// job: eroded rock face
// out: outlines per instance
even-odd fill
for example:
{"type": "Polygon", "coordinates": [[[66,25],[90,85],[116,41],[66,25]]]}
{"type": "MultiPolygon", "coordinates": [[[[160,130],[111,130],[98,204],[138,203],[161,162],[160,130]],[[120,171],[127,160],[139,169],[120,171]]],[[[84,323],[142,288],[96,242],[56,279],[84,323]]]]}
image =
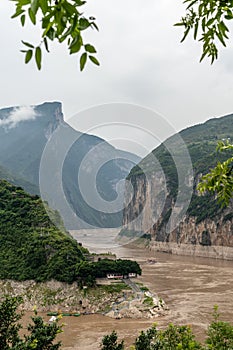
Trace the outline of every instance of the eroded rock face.
{"type": "Polygon", "coordinates": [[[156,176],[150,176],[149,178],[142,175],[134,178],[131,182],[134,189],[134,193],[131,202],[129,200],[130,193],[126,187],[125,196],[126,194],[125,201],[126,203],[130,202],[130,204],[125,207],[123,218],[123,224],[130,230],[142,232],[150,232],[151,228],[153,227],[153,223],[156,223],[159,219],[163,210],[164,206],[168,207],[171,203],[166,200],[168,193],[167,188],[166,190],[165,180],[162,174],[156,174],[156,176]]]}
{"type": "MultiPolygon", "coordinates": [[[[233,247],[233,223],[232,219],[226,220],[227,213],[223,212],[221,215],[217,216],[215,220],[208,218],[197,224],[195,217],[190,217],[186,216],[175,230],[170,234],[169,241],[178,243],[191,244],[205,246],[224,246],[233,247]]],[[[156,232],[154,232],[154,237],[156,241],[156,232]]]]}
{"type": "Polygon", "coordinates": [[[216,211],[216,215],[208,215],[207,209],[207,218],[200,220],[203,210],[205,210],[205,205],[200,211],[199,217],[192,215],[187,211],[176,227],[170,231],[168,226],[169,218],[174,208],[174,202],[171,197],[169,191],[165,189],[163,177],[158,173],[154,176],[146,179],[144,175],[138,176],[133,179],[134,191],[134,195],[130,204],[125,210],[123,223],[127,231],[150,233],[151,237],[150,247],[157,250],[169,252],[174,254],[203,256],[210,257],[233,260],[233,211],[232,204],[224,210],[216,211]]]}

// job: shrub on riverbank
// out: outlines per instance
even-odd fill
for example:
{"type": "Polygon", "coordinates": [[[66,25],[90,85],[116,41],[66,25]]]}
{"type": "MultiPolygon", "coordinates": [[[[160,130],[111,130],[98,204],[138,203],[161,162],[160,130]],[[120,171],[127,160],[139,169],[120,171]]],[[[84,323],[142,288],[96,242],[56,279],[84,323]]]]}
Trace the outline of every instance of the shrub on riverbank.
{"type": "Polygon", "coordinates": [[[31,317],[32,322],[27,327],[27,335],[20,336],[19,332],[22,326],[19,322],[21,318],[22,314],[17,313],[17,309],[22,301],[20,297],[7,297],[0,303],[0,350],[27,350],[31,349],[38,350],[58,350],[61,346],[61,342],[54,343],[58,334],[62,332],[62,325],[60,326],[57,320],[51,323],[45,323],[41,317],[37,315],[36,308],[34,311],[34,315],[35,316],[31,317]]]}
{"type": "Polygon", "coordinates": [[[136,261],[119,259],[115,260],[105,259],[95,262],[89,263],[91,262],[83,262],[78,265],[77,272],[77,276],[80,286],[84,284],[88,286],[94,286],[96,278],[105,278],[109,274],[116,274],[124,276],[130,274],[128,273],[133,273],[141,275],[141,269],[139,265],[136,261]]]}
{"type": "MultiPolygon", "coordinates": [[[[214,307],[213,320],[210,324],[207,331],[207,336],[204,344],[202,344],[196,340],[190,326],[184,325],[180,326],[171,324],[164,330],[158,330],[156,324],[147,330],[142,332],[136,339],[134,345],[129,348],[132,350],[233,350],[233,325],[227,322],[224,322],[219,319],[218,307],[214,307]]],[[[117,350],[119,349],[124,350],[124,341],[122,340],[118,342],[117,334],[114,330],[111,334],[104,337],[101,344],[101,350],[117,350]]]]}

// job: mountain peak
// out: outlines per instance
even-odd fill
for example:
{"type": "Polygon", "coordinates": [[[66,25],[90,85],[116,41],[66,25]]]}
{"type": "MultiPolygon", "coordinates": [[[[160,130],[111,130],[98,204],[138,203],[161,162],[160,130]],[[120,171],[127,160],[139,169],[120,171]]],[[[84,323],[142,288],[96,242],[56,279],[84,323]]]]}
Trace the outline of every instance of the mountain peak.
{"type": "Polygon", "coordinates": [[[0,110],[0,126],[7,130],[16,128],[19,124],[38,121],[44,123],[48,122],[53,124],[53,129],[57,127],[59,124],[64,122],[62,110],[62,104],[59,102],[46,102],[42,104],[35,106],[21,106],[11,107],[5,108],[0,110]]]}
{"type": "Polygon", "coordinates": [[[54,115],[56,118],[57,121],[58,119],[61,123],[62,122],[64,121],[62,109],[62,103],[57,101],[52,101],[54,102],[45,102],[39,105],[32,106],[32,108],[36,110],[38,113],[39,114],[44,114],[48,116],[50,115],[54,115]]]}

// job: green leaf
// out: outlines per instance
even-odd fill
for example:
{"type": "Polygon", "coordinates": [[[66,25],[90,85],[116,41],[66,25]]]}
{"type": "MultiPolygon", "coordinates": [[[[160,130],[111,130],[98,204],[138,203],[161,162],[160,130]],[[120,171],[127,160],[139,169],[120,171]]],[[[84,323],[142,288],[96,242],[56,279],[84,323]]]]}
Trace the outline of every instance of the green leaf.
{"type": "Polygon", "coordinates": [[[24,45],[30,48],[34,48],[35,47],[31,44],[27,42],[23,41],[21,41],[24,45]]]}
{"type": "Polygon", "coordinates": [[[36,15],[37,12],[39,7],[39,0],[32,0],[31,3],[31,10],[34,15],[36,15]]]}
{"type": "Polygon", "coordinates": [[[221,27],[221,31],[225,34],[225,32],[229,32],[229,29],[228,28],[223,21],[221,21],[218,26],[219,26],[220,29],[221,27]]]}
{"type": "Polygon", "coordinates": [[[90,55],[89,58],[94,64],[99,66],[100,64],[98,60],[93,56],[90,55]]]}
{"type": "Polygon", "coordinates": [[[96,51],[95,47],[89,44],[86,44],[85,46],[85,50],[90,53],[96,53],[96,51]]]}
{"type": "Polygon", "coordinates": [[[221,33],[222,32],[216,32],[216,34],[218,38],[222,44],[222,45],[226,47],[226,44],[221,33]]]}
{"type": "Polygon", "coordinates": [[[26,18],[24,13],[20,18],[21,22],[21,25],[24,26],[25,24],[25,20],[26,18]]]}
{"type": "Polygon", "coordinates": [[[198,20],[195,24],[194,31],[194,38],[196,41],[198,31],[198,27],[199,23],[198,20]]]}
{"type": "Polygon", "coordinates": [[[23,13],[24,13],[24,10],[20,9],[18,9],[11,17],[12,19],[17,17],[23,13]]]}
{"type": "Polygon", "coordinates": [[[30,7],[28,10],[28,13],[32,23],[35,25],[36,23],[36,19],[35,15],[31,9],[30,7]]]}
{"type": "Polygon", "coordinates": [[[77,5],[80,6],[84,5],[86,2],[87,1],[78,0],[74,0],[77,5]]]}
{"type": "Polygon", "coordinates": [[[191,1],[191,2],[186,9],[187,10],[191,7],[196,3],[198,2],[198,0],[195,0],[191,1]]]}
{"type": "Polygon", "coordinates": [[[82,54],[80,60],[80,70],[82,71],[84,69],[87,59],[87,53],[86,52],[82,54]]]}
{"type": "Polygon", "coordinates": [[[53,22],[49,22],[47,26],[46,26],[44,31],[42,35],[43,37],[47,35],[47,34],[50,30],[52,27],[54,23],[53,22]]]}
{"type": "Polygon", "coordinates": [[[211,19],[207,21],[206,26],[210,26],[215,22],[215,18],[211,18],[211,19]]]}
{"type": "Polygon", "coordinates": [[[31,59],[33,54],[33,50],[29,49],[31,50],[28,50],[25,56],[25,63],[27,64],[31,59]]]}
{"type": "Polygon", "coordinates": [[[31,0],[12,0],[16,2],[17,2],[17,7],[24,7],[22,6],[29,5],[31,2],[31,0]]]}
{"type": "Polygon", "coordinates": [[[62,4],[62,6],[66,11],[68,15],[68,16],[72,17],[73,15],[77,13],[77,10],[75,6],[70,4],[68,1],[64,1],[62,4]]]}
{"type": "Polygon", "coordinates": [[[206,23],[206,19],[207,18],[203,17],[202,22],[202,29],[204,33],[205,31],[206,23]]]}
{"type": "Polygon", "coordinates": [[[48,4],[47,0],[39,0],[40,6],[43,13],[44,14],[47,12],[48,8],[48,4]]]}
{"type": "Polygon", "coordinates": [[[52,26],[46,34],[46,37],[50,39],[52,42],[54,40],[55,36],[55,30],[53,28],[52,26]]]}
{"type": "Polygon", "coordinates": [[[48,43],[46,36],[44,39],[44,44],[47,52],[49,52],[48,43]]]}
{"type": "Polygon", "coordinates": [[[186,25],[182,22],[178,22],[180,23],[175,23],[174,26],[182,26],[186,25]]]}
{"type": "Polygon", "coordinates": [[[38,47],[36,47],[35,54],[35,58],[38,70],[42,69],[41,68],[41,62],[42,54],[41,49],[38,45],[38,47]]]}
{"type": "Polygon", "coordinates": [[[209,50],[209,48],[206,48],[203,52],[203,53],[200,59],[200,62],[202,62],[202,61],[207,54],[209,50]]]}
{"type": "MultiPolygon", "coordinates": [[[[76,32],[76,28],[78,20],[78,15],[76,14],[73,18],[71,24],[71,25],[63,34],[59,39],[59,42],[63,42],[71,33],[71,35],[76,32]]],[[[68,45],[70,45],[69,42],[68,45]]]]}
{"type": "Polygon", "coordinates": [[[224,17],[228,19],[233,19],[233,14],[231,10],[229,8],[227,11],[227,15],[224,17]]]}
{"type": "Polygon", "coordinates": [[[82,39],[80,35],[77,35],[72,41],[69,47],[70,51],[70,54],[72,54],[76,53],[81,49],[82,45],[82,39]]]}
{"type": "Polygon", "coordinates": [[[86,29],[91,25],[89,21],[85,18],[81,18],[79,21],[79,28],[80,30],[84,30],[86,29]]]}
{"type": "Polygon", "coordinates": [[[99,30],[99,29],[95,22],[91,22],[90,24],[92,28],[93,26],[98,32],[99,30]]]}
{"type": "Polygon", "coordinates": [[[185,30],[183,38],[181,39],[181,43],[184,41],[188,34],[190,29],[190,27],[189,27],[185,30]]]}

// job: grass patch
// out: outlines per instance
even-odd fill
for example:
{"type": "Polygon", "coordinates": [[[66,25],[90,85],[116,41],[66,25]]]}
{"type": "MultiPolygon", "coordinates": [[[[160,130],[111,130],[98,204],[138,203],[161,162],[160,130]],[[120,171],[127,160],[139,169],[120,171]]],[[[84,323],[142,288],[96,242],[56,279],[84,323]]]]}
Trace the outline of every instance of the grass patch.
{"type": "Polygon", "coordinates": [[[119,283],[115,283],[110,285],[104,285],[97,287],[107,292],[108,293],[118,293],[122,291],[127,289],[128,290],[131,288],[124,283],[120,282],[119,283]]]}
{"type": "Polygon", "coordinates": [[[154,298],[146,296],[143,302],[143,304],[149,306],[149,307],[153,307],[154,306],[153,299],[154,298]]]}

